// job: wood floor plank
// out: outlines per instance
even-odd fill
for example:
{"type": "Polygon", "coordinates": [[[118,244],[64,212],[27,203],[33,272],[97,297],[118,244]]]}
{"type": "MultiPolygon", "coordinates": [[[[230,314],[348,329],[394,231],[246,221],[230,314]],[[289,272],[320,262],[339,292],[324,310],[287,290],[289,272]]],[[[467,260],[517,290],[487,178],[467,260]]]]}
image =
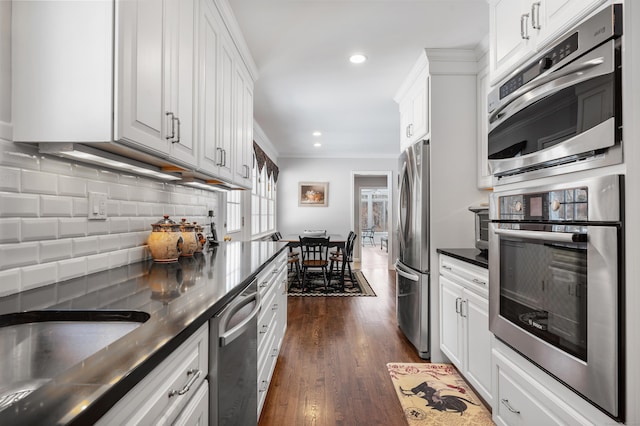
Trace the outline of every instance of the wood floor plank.
{"type": "Polygon", "coordinates": [[[398,328],[395,316],[395,273],[384,268],[366,269],[366,264],[363,271],[378,297],[289,297],[288,302],[288,327],[258,426],[309,425],[319,426],[338,425],[364,425],[397,426],[406,425],[401,407],[386,369],[388,362],[424,362],[398,328]]]}

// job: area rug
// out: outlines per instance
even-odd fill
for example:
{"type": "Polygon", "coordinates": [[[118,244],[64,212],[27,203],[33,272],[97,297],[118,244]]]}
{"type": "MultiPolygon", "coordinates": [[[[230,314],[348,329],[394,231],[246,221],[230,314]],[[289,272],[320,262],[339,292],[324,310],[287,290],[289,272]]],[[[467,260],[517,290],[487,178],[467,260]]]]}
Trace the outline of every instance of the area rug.
{"type": "Polygon", "coordinates": [[[478,397],[451,364],[419,363],[388,363],[387,367],[401,404],[407,421],[410,426],[423,426],[494,425],[489,412],[478,397]]]}
{"type": "Polygon", "coordinates": [[[342,291],[339,280],[334,277],[325,290],[323,278],[321,273],[309,273],[307,276],[307,284],[303,293],[300,284],[295,277],[295,273],[289,273],[289,283],[288,296],[314,296],[318,297],[329,296],[377,296],[364,275],[361,271],[354,271],[354,275],[356,279],[356,283],[346,280],[344,284],[344,291],[342,291]]]}

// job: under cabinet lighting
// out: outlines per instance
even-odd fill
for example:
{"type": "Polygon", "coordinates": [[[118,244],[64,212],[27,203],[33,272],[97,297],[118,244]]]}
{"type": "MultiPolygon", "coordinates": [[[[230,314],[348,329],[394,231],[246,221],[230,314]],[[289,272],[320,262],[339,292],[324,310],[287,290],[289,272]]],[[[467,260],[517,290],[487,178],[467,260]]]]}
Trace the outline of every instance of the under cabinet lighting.
{"type": "Polygon", "coordinates": [[[202,189],[219,192],[228,192],[228,188],[224,186],[216,186],[222,181],[212,181],[212,183],[207,182],[196,179],[190,179],[184,178],[180,183],[189,186],[197,188],[202,189]]]}
{"type": "Polygon", "coordinates": [[[48,143],[39,143],[39,152],[42,154],[48,154],[76,160],[81,162],[108,167],[114,169],[154,178],[167,181],[174,181],[182,179],[182,175],[163,172],[160,168],[131,159],[85,145],[69,143],[48,143]]]}

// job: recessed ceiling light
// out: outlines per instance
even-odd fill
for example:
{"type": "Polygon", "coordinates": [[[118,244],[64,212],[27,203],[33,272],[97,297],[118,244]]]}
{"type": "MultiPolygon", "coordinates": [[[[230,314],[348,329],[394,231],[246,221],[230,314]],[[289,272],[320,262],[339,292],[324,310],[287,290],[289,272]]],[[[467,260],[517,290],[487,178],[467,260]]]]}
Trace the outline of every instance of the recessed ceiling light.
{"type": "Polygon", "coordinates": [[[314,131],[312,134],[313,136],[318,137],[322,135],[323,134],[319,131],[314,131]]]}
{"type": "Polygon", "coordinates": [[[367,57],[365,55],[361,54],[355,54],[351,56],[350,55],[349,61],[352,63],[356,64],[360,64],[366,61],[367,59],[367,57]]]}
{"type": "Polygon", "coordinates": [[[312,145],[317,148],[320,147],[321,147],[321,143],[317,142],[312,145]]]}

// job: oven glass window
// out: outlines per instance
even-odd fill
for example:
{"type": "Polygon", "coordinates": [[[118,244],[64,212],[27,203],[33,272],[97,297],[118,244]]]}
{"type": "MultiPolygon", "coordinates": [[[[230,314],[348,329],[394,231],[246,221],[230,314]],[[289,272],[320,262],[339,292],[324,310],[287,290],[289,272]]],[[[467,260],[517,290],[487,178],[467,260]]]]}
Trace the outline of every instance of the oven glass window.
{"type": "Polygon", "coordinates": [[[564,351],[585,361],[587,349],[587,243],[560,243],[542,240],[533,240],[501,237],[500,242],[500,315],[516,325],[564,351]]]}
{"type": "Polygon", "coordinates": [[[501,159],[512,158],[536,152],[560,143],[590,129],[614,116],[615,101],[614,97],[615,87],[613,74],[607,74],[564,89],[539,101],[515,114],[489,133],[488,141],[489,153],[489,159],[501,159]]]}

